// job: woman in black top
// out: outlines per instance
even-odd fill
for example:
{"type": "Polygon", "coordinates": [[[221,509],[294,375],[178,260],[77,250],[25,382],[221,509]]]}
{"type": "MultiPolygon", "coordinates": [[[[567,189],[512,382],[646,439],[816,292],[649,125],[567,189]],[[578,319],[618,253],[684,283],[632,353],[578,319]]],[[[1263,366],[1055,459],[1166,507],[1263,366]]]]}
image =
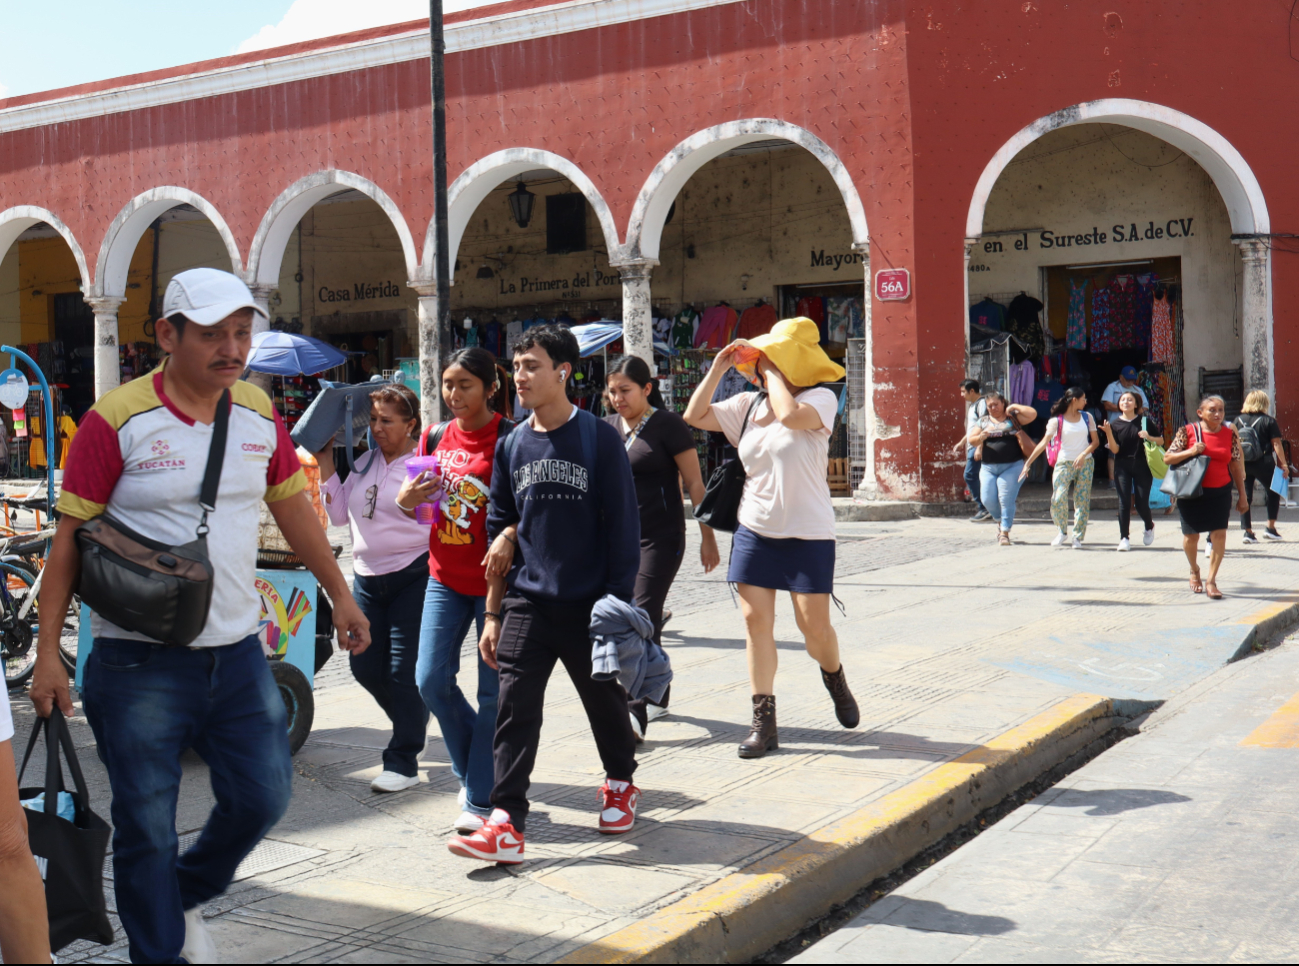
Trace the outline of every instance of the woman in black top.
{"type": "MultiPolygon", "coordinates": [[[[682,561],[686,537],[681,485],[683,481],[695,506],[704,498],[704,485],[692,431],[680,416],[664,408],[653,374],[644,360],[628,354],[613,366],[606,377],[606,394],[616,414],[605,418],[622,435],[633,473],[641,527],[640,566],[634,589],[634,603],[646,611],[655,625],[655,642],[661,641],[664,602],[682,561]]],[[[633,725],[639,738],[644,737],[649,719],[665,713],[669,696],[665,693],[661,707],[644,700],[631,702],[633,725]]],[[[701,524],[700,558],[705,573],[716,567],[720,558],[713,530],[701,524]]]]}
{"type": "Polygon", "coordinates": [[[1108,449],[1115,455],[1115,481],[1119,499],[1120,540],[1117,549],[1124,552],[1130,549],[1130,522],[1134,491],[1137,510],[1145,526],[1142,543],[1148,546],[1154,541],[1154,524],[1149,505],[1149,499],[1153,478],[1146,457],[1144,445],[1146,440],[1163,446],[1162,429],[1146,411],[1139,394],[1135,392],[1123,392],[1118,399],[1119,415],[1103,423],[1100,427],[1106,436],[1108,449]]]}
{"type": "MultiPolygon", "coordinates": [[[[1261,390],[1254,390],[1247,395],[1241,414],[1235,421],[1238,434],[1243,427],[1251,427],[1256,434],[1262,449],[1262,458],[1245,462],[1245,498],[1252,503],[1254,482],[1258,481],[1263,487],[1266,499],[1268,521],[1264,539],[1282,540],[1276,528],[1281,496],[1270,488],[1275,469],[1279,466],[1288,480],[1292,474],[1287,462],[1284,448],[1282,444],[1283,435],[1276,420],[1268,414],[1270,399],[1267,393],[1261,390]]],[[[1248,544],[1257,542],[1252,526],[1251,515],[1248,507],[1241,515],[1241,526],[1244,533],[1243,541],[1248,544]]]]}

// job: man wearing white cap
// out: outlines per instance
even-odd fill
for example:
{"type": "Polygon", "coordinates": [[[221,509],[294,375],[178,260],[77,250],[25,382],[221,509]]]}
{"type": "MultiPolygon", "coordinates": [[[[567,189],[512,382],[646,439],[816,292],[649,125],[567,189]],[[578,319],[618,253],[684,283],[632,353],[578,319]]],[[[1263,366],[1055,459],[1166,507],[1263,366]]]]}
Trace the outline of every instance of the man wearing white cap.
{"type": "Polygon", "coordinates": [[[58,506],[61,515],[44,576],[40,605],[49,618],[42,625],[31,698],[43,717],[55,702],[68,716],[73,712],[67,677],[58,657],[60,628],[82,568],[74,530],[87,520],[107,515],[120,527],[173,547],[192,542],[204,516],[199,497],[222,401],[227,399],[226,438],[215,507],[207,516],[208,555],[213,566],[212,600],[204,628],[188,646],[171,646],[93,616],[94,645],[85,666],[82,699],[111,782],[116,902],[134,962],[214,962],[215,950],[203,924],[201,905],[225,891],[238,865],[288,808],[292,776],[284,707],[258,639],[260,600],[254,584],[260,502],[265,500],[282,532],[333,601],[333,617],[342,647],[359,652],[369,645],[368,623],[353,599],[307,498],[302,470],[286,429],[265,393],[239,378],[250,350],[253,315],[261,312],[246,285],[233,274],[196,268],[176,275],[166,290],[156,338],[169,357],[154,372],[101,396],[83,421],[71,445],[58,506]],[[183,752],[192,747],[208,762],[216,804],[198,841],[177,859],[176,810],[183,752]]]}

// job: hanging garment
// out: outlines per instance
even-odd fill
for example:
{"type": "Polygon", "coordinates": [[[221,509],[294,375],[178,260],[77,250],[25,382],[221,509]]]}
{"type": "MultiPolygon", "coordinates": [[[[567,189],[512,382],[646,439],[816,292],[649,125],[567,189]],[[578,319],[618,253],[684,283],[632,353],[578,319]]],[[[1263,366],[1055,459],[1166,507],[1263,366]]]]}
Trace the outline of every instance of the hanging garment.
{"type": "Polygon", "coordinates": [[[46,455],[43,431],[43,416],[31,416],[28,420],[30,435],[30,443],[28,459],[29,466],[33,468],[46,468],[46,455]]]}
{"type": "Polygon", "coordinates": [[[1135,321],[1136,345],[1140,347],[1149,347],[1151,338],[1151,330],[1154,290],[1154,282],[1152,276],[1148,274],[1138,277],[1133,303],[1135,321]]]}
{"type": "Polygon", "coordinates": [[[864,308],[864,300],[860,297],[854,297],[850,300],[849,309],[850,316],[849,327],[849,339],[855,339],[864,338],[865,317],[864,308]]]}
{"type": "Polygon", "coordinates": [[[706,309],[701,318],[694,342],[696,348],[709,348],[720,349],[729,343],[738,317],[736,312],[728,305],[720,304],[706,309]]]}
{"type": "Polygon", "coordinates": [[[1167,293],[1163,297],[1153,299],[1150,328],[1151,361],[1173,365],[1176,361],[1176,351],[1171,308],[1167,293]]]}
{"type": "Polygon", "coordinates": [[[1070,278],[1070,293],[1066,339],[1066,346],[1070,349],[1087,350],[1086,302],[1086,292],[1088,283],[1086,279],[1077,280],[1070,278]]]}
{"type": "Polygon", "coordinates": [[[1022,292],[1009,303],[1006,314],[1006,328],[1026,345],[1030,356],[1039,357],[1045,352],[1045,340],[1039,315],[1044,303],[1022,292]]]}
{"type": "Polygon", "coordinates": [[[1090,338],[1090,350],[1094,353],[1108,352],[1115,348],[1111,326],[1111,289],[1106,286],[1096,286],[1093,292],[1091,303],[1092,315],[1090,338]]]}
{"type": "Polygon", "coordinates": [[[1110,295],[1110,349],[1122,349],[1131,348],[1137,345],[1135,306],[1136,282],[1133,276],[1122,275],[1114,277],[1109,287],[1110,295]]]}
{"type": "Polygon", "coordinates": [[[58,462],[56,466],[64,470],[71,442],[77,432],[77,425],[70,415],[63,414],[56,420],[57,432],[60,437],[58,445],[58,462]]]}
{"type": "Polygon", "coordinates": [[[1034,401],[1035,377],[1035,368],[1030,360],[1010,366],[1009,381],[1009,395],[1011,404],[1032,405],[1034,401]]]}
{"type": "Polygon", "coordinates": [[[715,403],[728,399],[746,390],[749,384],[746,378],[740,374],[738,370],[732,367],[723,376],[710,402],[715,403]]]}
{"type": "Polygon", "coordinates": [[[734,339],[751,339],[768,333],[777,320],[777,315],[774,305],[763,303],[749,308],[740,316],[738,324],[735,330],[734,339]]]}
{"type": "Polygon", "coordinates": [[[824,333],[825,325],[824,299],[816,296],[806,296],[799,299],[796,305],[796,316],[808,318],[817,324],[819,329],[824,333]]]}
{"type": "Polygon", "coordinates": [[[835,296],[826,299],[826,342],[837,344],[846,344],[849,334],[851,323],[851,303],[855,300],[850,296],[835,296]]]}
{"type": "Polygon", "coordinates": [[[694,347],[696,334],[700,319],[700,315],[687,305],[673,320],[671,344],[675,349],[689,349],[694,347]]]}
{"type": "Polygon", "coordinates": [[[969,308],[970,323],[998,330],[1003,330],[1006,316],[1006,307],[989,298],[985,298],[969,308]]]}
{"type": "Polygon", "coordinates": [[[671,345],[671,336],[673,324],[672,319],[659,317],[653,319],[652,325],[653,331],[653,337],[655,341],[667,345],[671,345]]]}

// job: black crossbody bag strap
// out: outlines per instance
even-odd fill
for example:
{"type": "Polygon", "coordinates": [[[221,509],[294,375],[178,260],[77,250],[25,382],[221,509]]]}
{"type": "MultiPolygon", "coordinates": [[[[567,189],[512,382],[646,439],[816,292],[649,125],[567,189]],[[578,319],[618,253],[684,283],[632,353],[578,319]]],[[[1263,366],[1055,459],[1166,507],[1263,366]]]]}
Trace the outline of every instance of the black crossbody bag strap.
{"type": "Polygon", "coordinates": [[[199,539],[204,539],[209,531],[207,521],[209,513],[214,512],[222,472],[227,441],[231,403],[230,393],[226,389],[218,403],[213,426],[213,432],[200,494],[199,502],[203,512],[197,532],[199,539]]]}

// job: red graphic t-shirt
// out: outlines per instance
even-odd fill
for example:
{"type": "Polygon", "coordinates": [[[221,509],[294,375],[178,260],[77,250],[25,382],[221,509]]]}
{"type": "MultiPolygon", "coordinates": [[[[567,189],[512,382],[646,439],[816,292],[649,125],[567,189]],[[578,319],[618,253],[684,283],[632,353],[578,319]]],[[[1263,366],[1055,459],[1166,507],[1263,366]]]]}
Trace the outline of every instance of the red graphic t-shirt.
{"type": "Polygon", "coordinates": [[[440,516],[430,535],[430,573],[433,578],[456,592],[471,596],[484,596],[487,591],[483,560],[487,553],[486,520],[497,434],[501,416],[496,413],[485,426],[474,432],[461,431],[454,419],[448,424],[436,448],[445,494],[440,505],[440,516]]]}

